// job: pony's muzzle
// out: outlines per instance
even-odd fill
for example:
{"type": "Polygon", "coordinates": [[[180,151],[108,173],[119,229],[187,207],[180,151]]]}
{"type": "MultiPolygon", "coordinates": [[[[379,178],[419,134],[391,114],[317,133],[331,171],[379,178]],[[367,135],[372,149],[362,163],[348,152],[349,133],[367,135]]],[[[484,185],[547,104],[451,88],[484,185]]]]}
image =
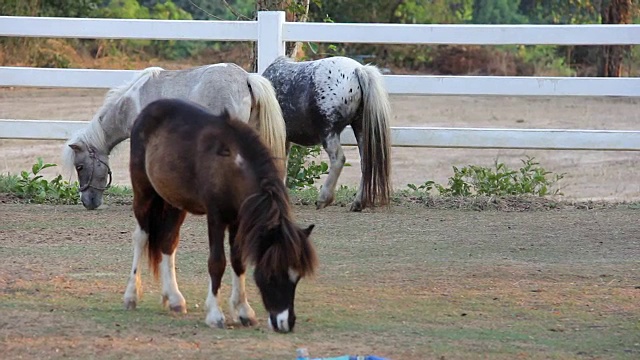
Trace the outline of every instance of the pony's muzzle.
{"type": "Polygon", "coordinates": [[[278,313],[270,313],[268,320],[268,324],[269,328],[277,332],[286,333],[292,331],[295,324],[295,319],[296,319],[295,315],[291,314],[288,309],[278,313]]]}
{"type": "Polygon", "coordinates": [[[88,210],[94,210],[102,205],[102,194],[95,191],[89,190],[81,192],[81,201],[84,207],[88,210]]]}

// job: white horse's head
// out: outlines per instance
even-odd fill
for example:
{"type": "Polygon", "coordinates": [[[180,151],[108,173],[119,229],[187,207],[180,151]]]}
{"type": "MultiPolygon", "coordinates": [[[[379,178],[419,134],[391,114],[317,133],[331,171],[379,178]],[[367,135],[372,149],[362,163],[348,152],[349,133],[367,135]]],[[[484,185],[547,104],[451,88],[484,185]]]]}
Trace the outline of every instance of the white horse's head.
{"type": "Polygon", "coordinates": [[[65,144],[63,156],[65,167],[69,173],[75,169],[79,183],[82,203],[86,209],[91,210],[98,208],[103,203],[103,192],[111,185],[112,174],[109,165],[108,151],[100,150],[106,148],[103,146],[96,146],[96,141],[92,142],[87,135],[91,128],[91,125],[88,131],[72,138],[65,144]]]}
{"type": "Polygon", "coordinates": [[[93,210],[102,205],[104,191],[111,185],[112,175],[109,165],[109,147],[107,137],[112,138],[112,129],[118,115],[118,100],[117,95],[112,89],[107,96],[105,102],[85,129],[76,134],[67,141],[63,149],[63,163],[65,171],[70,176],[75,169],[78,180],[82,203],[86,209],[93,210]]]}

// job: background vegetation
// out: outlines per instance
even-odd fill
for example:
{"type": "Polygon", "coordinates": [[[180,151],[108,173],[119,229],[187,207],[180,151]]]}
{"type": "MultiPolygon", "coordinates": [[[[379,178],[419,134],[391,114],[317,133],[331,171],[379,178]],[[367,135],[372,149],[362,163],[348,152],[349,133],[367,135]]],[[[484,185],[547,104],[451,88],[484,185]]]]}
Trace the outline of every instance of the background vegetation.
{"type": "MultiPolygon", "coordinates": [[[[288,21],[405,23],[410,24],[541,24],[640,23],[640,6],[631,0],[345,0],[331,1],[309,0],[121,0],[5,0],[0,3],[0,15],[191,20],[245,20],[254,18],[257,10],[286,10],[288,21]]],[[[349,56],[364,62],[372,62],[395,73],[427,73],[451,75],[470,74],[480,75],[635,76],[639,73],[640,55],[639,47],[555,46],[453,46],[341,44],[307,44],[288,52],[304,59],[336,55],[349,56]]],[[[42,39],[38,38],[4,38],[0,39],[0,65],[15,65],[44,67],[141,68],[141,62],[170,68],[223,61],[235,62],[249,70],[253,65],[251,44],[195,41],[42,39]]],[[[549,188],[563,176],[548,173],[530,158],[520,170],[512,170],[499,163],[494,169],[470,165],[461,169],[454,168],[454,175],[446,186],[428,181],[421,185],[408,184],[413,191],[428,193],[432,190],[441,195],[514,195],[525,194],[544,195],[558,192],[549,188]]],[[[288,186],[292,189],[311,187],[328,169],[327,163],[310,160],[321,152],[320,148],[293,147],[288,172],[288,186]]],[[[63,193],[74,193],[73,184],[47,183],[39,178],[35,170],[15,188],[19,196],[41,202],[58,195],[57,201],[69,201],[63,193]]]]}
{"type": "MultiPolygon", "coordinates": [[[[196,20],[213,19],[241,20],[255,18],[256,9],[280,9],[288,11],[288,20],[297,21],[372,22],[384,23],[437,24],[574,24],[610,22],[639,22],[639,4],[630,0],[343,0],[336,1],[306,0],[165,0],[5,0],[0,3],[0,15],[19,15],[42,16],[196,20]]],[[[373,62],[396,73],[470,74],[486,75],[538,75],[581,76],[608,75],[598,72],[599,57],[605,49],[594,46],[427,46],[348,44],[304,44],[298,56],[304,58],[322,57],[329,53],[350,56],[362,61],[373,62]]],[[[0,38],[0,65],[18,65],[48,67],[137,67],[137,61],[177,61],[189,63],[210,63],[218,61],[232,61],[251,68],[251,44],[192,41],[100,40],[0,38]]],[[[621,52],[615,56],[621,58],[620,75],[638,75],[640,54],[637,47],[615,47],[621,52]]]]}

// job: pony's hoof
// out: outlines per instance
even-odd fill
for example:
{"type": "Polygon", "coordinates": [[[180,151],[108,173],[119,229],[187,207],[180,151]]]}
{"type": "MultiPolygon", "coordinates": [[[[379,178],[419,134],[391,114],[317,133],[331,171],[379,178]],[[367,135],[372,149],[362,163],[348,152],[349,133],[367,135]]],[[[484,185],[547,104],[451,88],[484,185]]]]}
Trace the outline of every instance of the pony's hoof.
{"type": "Polygon", "coordinates": [[[257,325],[257,320],[254,318],[250,318],[242,317],[242,316],[238,318],[243,326],[248,327],[257,325]]]}
{"type": "Polygon", "coordinates": [[[171,311],[177,313],[186,314],[187,312],[187,310],[186,305],[180,304],[176,305],[172,305],[169,307],[171,311]]]}
{"type": "Polygon", "coordinates": [[[350,208],[350,211],[355,212],[360,212],[364,209],[363,208],[360,202],[353,202],[350,208]]]}
{"type": "Polygon", "coordinates": [[[225,324],[224,319],[218,319],[220,320],[210,321],[206,321],[206,323],[209,327],[214,328],[225,329],[225,324]]]}
{"type": "Polygon", "coordinates": [[[135,300],[125,300],[124,305],[125,310],[135,310],[137,305],[137,301],[135,300]]]}
{"type": "Polygon", "coordinates": [[[182,314],[186,314],[187,312],[187,307],[183,305],[175,305],[168,308],[175,313],[182,314]]]}
{"type": "Polygon", "coordinates": [[[220,312],[214,312],[208,314],[205,320],[205,322],[209,327],[214,328],[225,329],[225,319],[224,315],[220,312]]]}
{"type": "Polygon", "coordinates": [[[331,201],[319,201],[319,200],[315,202],[316,208],[318,210],[322,209],[328,206],[332,203],[332,199],[331,201]]]}

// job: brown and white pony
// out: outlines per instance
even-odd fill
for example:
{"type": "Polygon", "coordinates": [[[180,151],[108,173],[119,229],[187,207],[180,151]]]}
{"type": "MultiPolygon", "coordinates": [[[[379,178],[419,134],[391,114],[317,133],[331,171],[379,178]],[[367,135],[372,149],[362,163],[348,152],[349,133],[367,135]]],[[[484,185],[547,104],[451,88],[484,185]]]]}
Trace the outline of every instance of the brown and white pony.
{"type": "Polygon", "coordinates": [[[147,248],[150,266],[156,275],[161,274],[163,303],[175,312],[186,312],[186,302],[178,288],[175,273],[175,255],[179,240],[179,230],[187,213],[206,215],[207,220],[210,251],[208,263],[210,282],[206,303],[208,307],[206,322],[209,326],[224,327],[225,318],[218,304],[218,293],[225,268],[224,235],[228,228],[233,277],[230,310],[233,321],[248,325],[256,324],[255,312],[248,304],[245,291],[245,271],[247,261],[255,264],[254,277],[269,315],[267,324],[277,332],[291,332],[295,323],[294,301],[296,286],[302,277],[312,274],[317,266],[316,252],[309,238],[313,225],[303,229],[294,224],[289,201],[281,170],[277,166],[271,151],[264,145],[257,132],[243,122],[231,118],[226,111],[220,116],[213,115],[195,104],[175,99],[164,99],[150,103],[139,115],[132,128],[130,150],[130,172],[134,196],[133,209],[138,224],[133,235],[133,265],[124,297],[125,308],[132,309],[136,307],[140,290],[140,270],[141,254],[147,248]]]}
{"type": "Polygon", "coordinates": [[[237,65],[229,63],[221,63],[182,70],[168,71],[156,67],[145,69],[128,84],[109,91],[102,106],[85,129],[68,140],[64,147],[63,162],[67,171],[76,170],[80,186],[82,204],[89,210],[98,208],[102,203],[104,189],[109,187],[111,180],[111,171],[109,167],[109,155],[114,147],[129,137],[134,120],[143,108],[152,101],[164,98],[178,98],[191,101],[203,106],[214,114],[221,114],[224,108],[235,118],[249,124],[258,131],[265,142],[271,149],[275,157],[282,159],[282,167],[286,156],[286,130],[281,111],[271,83],[260,75],[248,73],[237,65]]]}

